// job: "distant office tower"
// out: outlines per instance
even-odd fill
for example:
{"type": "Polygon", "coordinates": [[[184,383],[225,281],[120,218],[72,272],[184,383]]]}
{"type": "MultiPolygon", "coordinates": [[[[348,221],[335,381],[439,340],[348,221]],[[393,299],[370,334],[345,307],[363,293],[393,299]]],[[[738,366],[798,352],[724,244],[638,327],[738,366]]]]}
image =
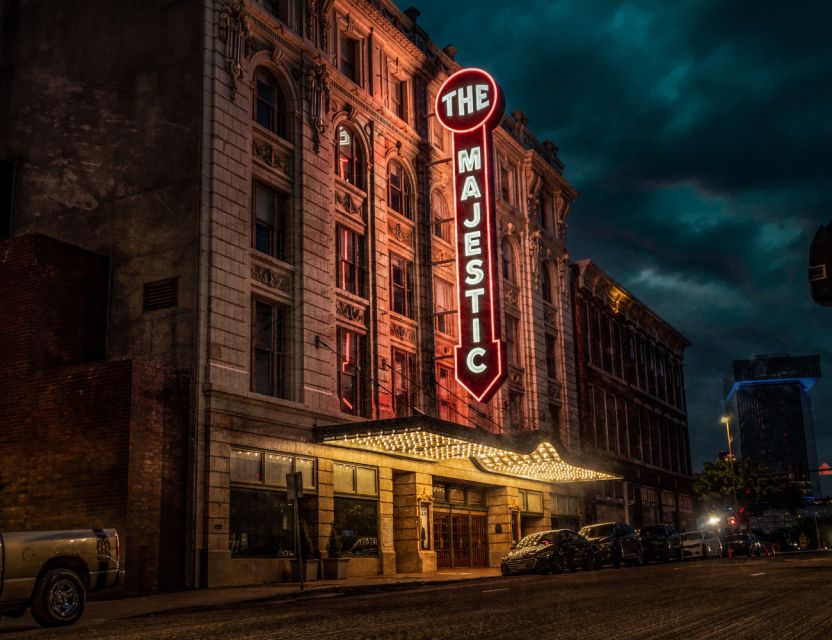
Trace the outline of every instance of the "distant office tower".
{"type": "Polygon", "coordinates": [[[800,483],[807,491],[810,487],[815,496],[819,496],[821,491],[817,473],[810,474],[809,469],[817,469],[817,457],[809,392],[821,375],[819,356],[802,356],[792,357],[788,354],[753,356],[750,360],[735,360],[726,382],[726,401],[736,399],[742,457],[766,465],[800,483]]]}

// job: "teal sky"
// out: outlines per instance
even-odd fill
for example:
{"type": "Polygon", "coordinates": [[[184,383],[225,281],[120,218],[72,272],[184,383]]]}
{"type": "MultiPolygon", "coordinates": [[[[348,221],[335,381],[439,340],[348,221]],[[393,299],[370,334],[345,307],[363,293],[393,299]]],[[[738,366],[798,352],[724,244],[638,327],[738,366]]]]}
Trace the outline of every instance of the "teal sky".
{"type": "Polygon", "coordinates": [[[811,299],[806,278],[809,245],[816,228],[832,220],[832,2],[796,2],[700,0],[626,2],[570,0],[516,2],[421,0],[419,23],[439,46],[456,45],[460,64],[481,67],[492,73],[505,91],[508,111],[523,110],[538,138],[554,140],[566,165],[565,176],[581,194],[571,210],[568,245],[574,259],[589,257],[694,343],[686,356],[688,407],[694,466],[698,468],[724,447],[722,383],[731,361],[765,353],[819,354],[825,376],[812,391],[819,458],[832,464],[832,308],[819,307],[811,299]]]}

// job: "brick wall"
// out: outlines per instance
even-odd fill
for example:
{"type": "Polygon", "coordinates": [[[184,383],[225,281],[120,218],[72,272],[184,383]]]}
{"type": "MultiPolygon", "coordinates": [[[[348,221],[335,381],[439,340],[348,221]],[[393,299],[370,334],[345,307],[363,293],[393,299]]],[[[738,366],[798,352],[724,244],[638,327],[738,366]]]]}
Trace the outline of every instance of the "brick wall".
{"type": "Polygon", "coordinates": [[[167,373],[164,369],[135,361],[85,362],[103,351],[107,271],[105,258],[42,236],[29,236],[0,244],[0,347],[7,356],[0,360],[0,524],[3,530],[24,530],[105,527],[118,527],[124,543],[128,590],[141,592],[181,586],[184,580],[185,438],[188,416],[189,386],[187,380],[167,373]]]}

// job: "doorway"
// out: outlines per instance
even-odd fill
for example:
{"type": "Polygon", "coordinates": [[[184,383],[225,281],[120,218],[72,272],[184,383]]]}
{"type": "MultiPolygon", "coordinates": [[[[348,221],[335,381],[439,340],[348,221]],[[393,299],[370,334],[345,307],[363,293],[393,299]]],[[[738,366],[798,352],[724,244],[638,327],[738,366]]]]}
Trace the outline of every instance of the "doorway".
{"type": "Polygon", "coordinates": [[[447,568],[470,567],[486,567],[488,563],[487,542],[487,516],[481,513],[435,509],[434,514],[434,540],[438,567],[447,568]]]}

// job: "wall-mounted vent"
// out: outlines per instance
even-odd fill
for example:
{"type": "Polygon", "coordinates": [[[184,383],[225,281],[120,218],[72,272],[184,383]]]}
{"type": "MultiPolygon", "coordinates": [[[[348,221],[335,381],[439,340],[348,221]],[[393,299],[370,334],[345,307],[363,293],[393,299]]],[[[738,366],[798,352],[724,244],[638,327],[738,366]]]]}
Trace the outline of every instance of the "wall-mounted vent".
{"type": "Polygon", "coordinates": [[[146,312],[161,309],[176,307],[178,304],[178,277],[146,283],[143,286],[143,311],[146,312]]]}
{"type": "Polygon", "coordinates": [[[826,264],[822,264],[809,267],[808,278],[810,282],[819,281],[825,280],[827,277],[826,264]]]}

